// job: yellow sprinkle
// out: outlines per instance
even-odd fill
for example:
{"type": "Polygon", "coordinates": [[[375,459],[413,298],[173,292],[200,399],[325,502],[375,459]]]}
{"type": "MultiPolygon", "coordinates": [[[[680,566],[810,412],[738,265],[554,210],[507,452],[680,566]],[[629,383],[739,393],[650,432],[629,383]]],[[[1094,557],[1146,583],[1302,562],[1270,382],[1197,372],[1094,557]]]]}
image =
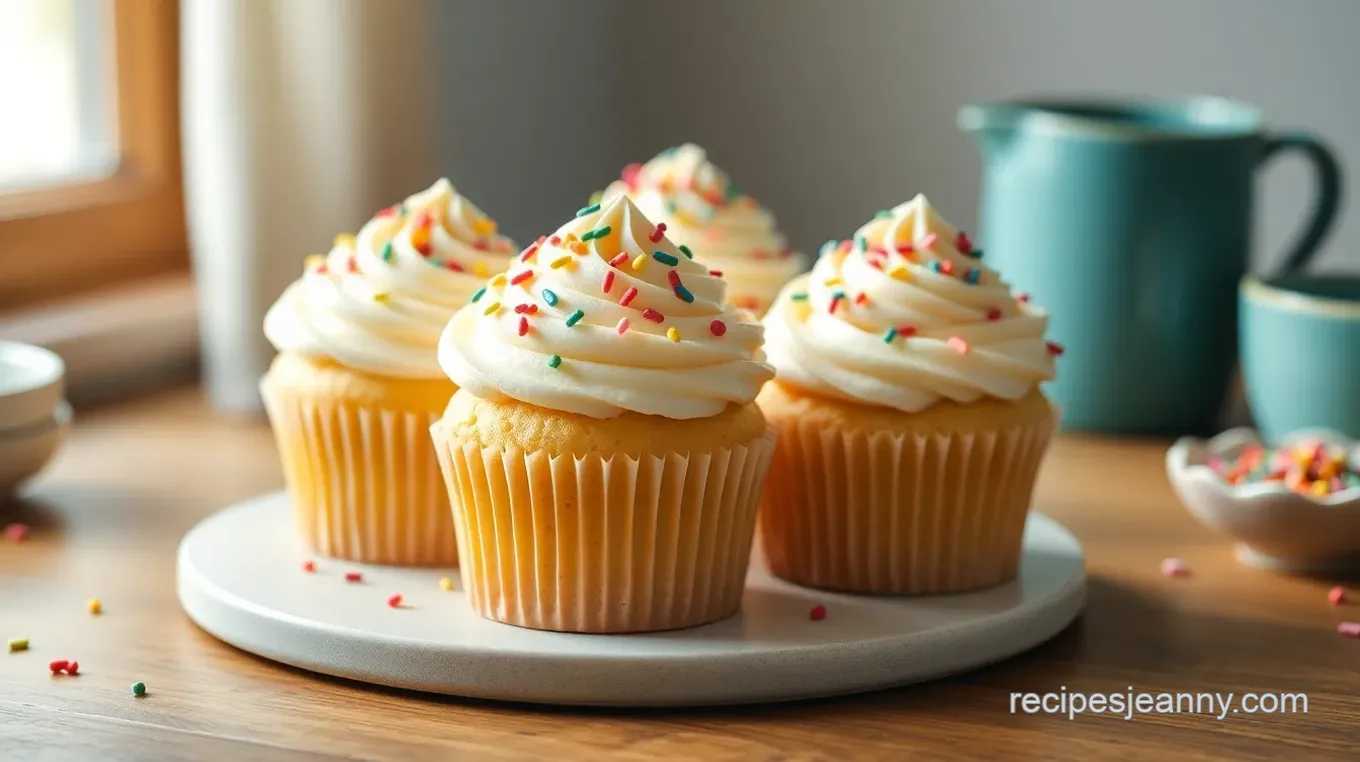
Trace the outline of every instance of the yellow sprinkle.
{"type": "Polygon", "coordinates": [[[496,288],[502,287],[508,282],[504,273],[500,273],[490,279],[489,285],[496,288]]]}
{"type": "Polygon", "coordinates": [[[562,240],[567,244],[569,244],[574,241],[577,241],[578,239],[577,235],[569,231],[562,240]]]}
{"type": "Polygon", "coordinates": [[[647,256],[644,254],[640,254],[632,260],[631,267],[634,271],[641,271],[647,260],[647,256]]]}
{"type": "Polygon", "coordinates": [[[488,267],[483,261],[479,261],[473,264],[473,274],[479,277],[485,277],[488,273],[488,267]]]}
{"type": "Polygon", "coordinates": [[[93,598],[87,601],[87,609],[91,615],[98,615],[102,614],[102,602],[97,598],[93,598]]]}
{"type": "Polygon", "coordinates": [[[382,304],[389,302],[389,294],[385,292],[378,292],[374,293],[372,297],[375,302],[382,304]]]}
{"type": "Polygon", "coordinates": [[[596,191],[590,195],[588,201],[588,205],[593,205],[601,203],[603,196],[603,191],[596,191]]]}
{"type": "Polygon", "coordinates": [[[337,247],[344,247],[348,248],[353,246],[355,242],[355,236],[351,234],[341,234],[334,236],[333,245],[337,247]]]}
{"type": "Polygon", "coordinates": [[[899,281],[908,281],[910,278],[909,272],[905,266],[898,265],[889,272],[890,277],[899,281]]]}
{"type": "Polygon", "coordinates": [[[320,253],[307,256],[304,260],[304,270],[314,270],[318,269],[324,265],[326,261],[326,257],[320,253]]]}
{"type": "Polygon", "coordinates": [[[1317,480],[1311,485],[1310,490],[1315,496],[1325,496],[1330,492],[1328,482],[1321,480],[1317,480]]]}
{"type": "Polygon", "coordinates": [[[676,342],[680,342],[680,335],[677,329],[673,326],[668,329],[666,335],[671,341],[676,342]]]}
{"type": "Polygon", "coordinates": [[[843,283],[843,279],[839,276],[835,277],[829,278],[824,281],[824,285],[829,287],[839,285],[843,283]]]}
{"type": "Polygon", "coordinates": [[[551,269],[559,269],[570,266],[573,262],[572,256],[565,255],[553,260],[550,264],[551,269]]]}
{"type": "Polygon", "coordinates": [[[689,214],[679,211],[675,211],[672,215],[675,220],[679,225],[687,227],[698,227],[693,218],[689,214]]]}
{"type": "Polygon", "coordinates": [[[448,577],[442,577],[439,581],[439,585],[441,589],[445,591],[449,591],[453,589],[453,584],[452,580],[448,577]]]}
{"type": "Polygon", "coordinates": [[[489,236],[496,233],[498,226],[495,220],[488,218],[482,218],[473,223],[473,230],[480,236],[489,236]]]}
{"type": "Polygon", "coordinates": [[[574,253],[578,255],[583,255],[587,253],[587,248],[585,244],[579,241],[574,241],[567,245],[569,249],[574,253]]]}
{"type": "Polygon", "coordinates": [[[484,315],[490,316],[499,310],[502,304],[498,301],[487,306],[484,311],[484,315]]]}

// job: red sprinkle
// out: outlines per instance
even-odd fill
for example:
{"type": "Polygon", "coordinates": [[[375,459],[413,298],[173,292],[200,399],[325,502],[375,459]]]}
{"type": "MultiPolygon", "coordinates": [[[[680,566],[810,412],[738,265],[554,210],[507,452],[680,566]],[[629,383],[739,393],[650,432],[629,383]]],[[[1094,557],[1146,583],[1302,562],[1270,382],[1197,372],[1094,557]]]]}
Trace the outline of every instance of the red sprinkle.
{"type": "Polygon", "coordinates": [[[356,273],[360,270],[358,270],[357,260],[352,257],[348,261],[348,271],[351,273],[356,273]]]}
{"type": "Polygon", "coordinates": [[[79,670],[79,665],[77,661],[71,661],[66,669],[67,674],[74,676],[78,674],[79,670]]]}
{"type": "Polygon", "coordinates": [[[915,335],[917,332],[917,327],[910,325],[901,325],[896,327],[896,330],[899,337],[909,337],[915,335]]]}
{"type": "Polygon", "coordinates": [[[401,607],[403,598],[402,594],[395,594],[388,598],[387,605],[392,608],[397,608],[401,607]]]}
{"type": "Polygon", "coordinates": [[[1190,568],[1180,559],[1172,557],[1168,557],[1161,562],[1160,570],[1163,575],[1170,578],[1182,578],[1190,575],[1190,568]]]}
{"type": "Polygon", "coordinates": [[[520,256],[520,261],[524,262],[528,262],[537,252],[540,244],[535,242],[524,249],[520,256]]]}
{"type": "Polygon", "coordinates": [[[627,331],[630,326],[630,322],[628,318],[624,317],[618,323],[616,329],[617,333],[621,336],[627,331]]]}
{"type": "Polygon", "coordinates": [[[952,337],[947,340],[948,345],[960,354],[965,354],[969,352],[970,348],[968,343],[963,339],[959,337],[952,337]]]}
{"type": "Polygon", "coordinates": [[[386,217],[395,215],[398,209],[397,205],[393,205],[378,211],[375,215],[375,217],[386,217]]]}
{"type": "Polygon", "coordinates": [[[723,337],[727,331],[727,327],[723,321],[714,319],[710,324],[710,330],[713,335],[717,337],[723,337]]]}
{"type": "Polygon", "coordinates": [[[828,307],[828,314],[834,314],[844,296],[839,295],[833,295],[828,307]]]}
{"type": "Polygon", "coordinates": [[[465,268],[461,265],[455,261],[449,260],[445,264],[448,269],[455,272],[465,272],[465,268]]]}
{"type": "Polygon", "coordinates": [[[947,260],[940,261],[940,272],[947,275],[952,274],[954,270],[954,266],[952,262],[947,260]]]}
{"type": "Polygon", "coordinates": [[[528,318],[525,316],[521,316],[519,320],[518,329],[518,335],[522,337],[528,334],[529,328],[528,318]]]}
{"type": "Polygon", "coordinates": [[[304,572],[312,573],[316,571],[316,566],[314,561],[308,560],[303,563],[302,568],[304,572]]]}
{"type": "Polygon", "coordinates": [[[723,277],[723,271],[719,270],[709,270],[709,275],[713,277],[723,277]]]}
{"type": "Polygon", "coordinates": [[[1356,638],[1360,638],[1360,622],[1342,622],[1337,625],[1337,630],[1339,634],[1345,637],[1356,638]]]}
{"type": "Polygon", "coordinates": [[[1016,295],[1016,300],[1021,303],[1028,303],[1032,297],[1027,293],[1021,292],[1016,295]]]}
{"type": "Polygon", "coordinates": [[[7,541],[17,543],[23,542],[27,537],[30,531],[30,527],[22,523],[12,523],[5,526],[3,532],[3,536],[7,541]]]}
{"type": "Polygon", "coordinates": [[[682,285],[680,276],[677,270],[672,269],[668,273],[668,282],[673,287],[677,287],[682,285]]]}
{"type": "Polygon", "coordinates": [[[415,247],[418,253],[425,257],[429,257],[432,251],[431,246],[427,241],[415,247]]]}
{"type": "Polygon", "coordinates": [[[358,572],[347,572],[344,576],[345,581],[350,582],[362,582],[362,574],[358,572]]]}
{"type": "Polygon", "coordinates": [[[54,660],[49,663],[49,670],[54,674],[65,671],[69,666],[70,662],[67,660],[54,660]]]}
{"type": "Polygon", "coordinates": [[[930,249],[935,243],[937,239],[937,235],[933,232],[926,235],[921,241],[920,249],[930,249]]]}
{"type": "Polygon", "coordinates": [[[856,296],[854,300],[855,304],[859,305],[863,305],[868,302],[868,298],[867,293],[863,292],[859,292],[856,296]]]}
{"type": "Polygon", "coordinates": [[[514,308],[514,312],[518,314],[535,314],[538,310],[537,304],[529,303],[516,305],[514,308]]]}
{"type": "Polygon", "coordinates": [[[548,238],[548,243],[553,246],[559,246],[562,240],[560,236],[554,234],[548,238]]]}
{"type": "Polygon", "coordinates": [[[812,621],[821,621],[826,618],[827,612],[825,606],[819,604],[814,606],[813,606],[809,613],[809,619],[812,621]]]}
{"type": "Polygon", "coordinates": [[[474,249],[481,251],[488,251],[488,244],[483,240],[476,240],[472,245],[474,249]]]}
{"type": "Polygon", "coordinates": [[[914,253],[915,249],[912,244],[900,244],[895,247],[898,254],[908,255],[914,253]]]}
{"type": "Polygon", "coordinates": [[[971,252],[973,247],[972,241],[965,232],[960,231],[957,236],[956,247],[959,251],[966,254],[971,252]]]}
{"type": "Polygon", "coordinates": [[[659,242],[662,238],[667,227],[665,223],[658,223],[655,228],[649,236],[649,240],[654,243],[659,242]]]}
{"type": "Polygon", "coordinates": [[[608,264],[613,267],[620,267],[624,264],[629,261],[630,257],[627,252],[621,251],[614,257],[608,261],[608,264]]]}
{"type": "Polygon", "coordinates": [[[626,306],[632,302],[636,297],[638,293],[636,287],[629,287],[621,297],[619,302],[620,306],[626,306]]]}
{"type": "Polygon", "coordinates": [[[663,315],[654,309],[650,308],[645,308],[642,313],[642,318],[658,323],[664,322],[664,315],[663,315]]]}
{"type": "Polygon", "coordinates": [[[987,317],[988,321],[996,321],[1000,319],[1002,315],[1002,311],[998,308],[994,307],[988,310],[987,317]]]}
{"type": "Polygon", "coordinates": [[[1061,356],[1065,351],[1063,346],[1055,342],[1046,342],[1046,345],[1048,353],[1053,356],[1061,356]]]}
{"type": "Polygon", "coordinates": [[[1345,589],[1339,586],[1330,589],[1328,595],[1329,602],[1333,605],[1341,605],[1347,602],[1347,597],[1345,589]]]}
{"type": "Polygon", "coordinates": [[[602,289],[603,293],[608,294],[611,289],[615,279],[615,270],[607,270],[603,278],[602,289]]]}
{"type": "Polygon", "coordinates": [[[517,274],[511,277],[509,281],[510,285],[517,285],[533,277],[535,272],[532,269],[528,269],[517,274]]]}

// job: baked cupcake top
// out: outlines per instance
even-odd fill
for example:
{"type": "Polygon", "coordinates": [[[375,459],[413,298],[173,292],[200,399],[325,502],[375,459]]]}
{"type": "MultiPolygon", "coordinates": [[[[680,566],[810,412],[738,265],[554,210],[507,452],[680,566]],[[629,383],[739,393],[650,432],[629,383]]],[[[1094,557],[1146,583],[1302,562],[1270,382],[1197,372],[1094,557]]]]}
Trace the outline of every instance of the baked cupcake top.
{"type": "Polygon", "coordinates": [[[729,282],[731,301],[739,307],[764,311],[784,284],[803,269],[802,259],[792,250],[778,230],[773,215],[750,196],[739,191],[727,174],[710,162],[702,148],[691,143],[664,151],[643,165],[628,165],[621,179],[610,185],[603,194],[605,201],[619,194],[628,194],[648,218],[665,225],[667,238],[694,248],[706,264],[721,271],[729,282]]]}
{"type": "Polygon", "coordinates": [[[789,284],[766,319],[768,353],[781,382],[828,396],[917,412],[943,400],[965,403],[988,397],[1015,401],[1054,376],[1058,345],[1044,341],[1048,315],[1022,295],[1016,296],[996,272],[986,266],[966,235],[942,219],[922,194],[863,225],[851,240],[826,243],[811,273],[789,284]]]}
{"type": "Polygon", "coordinates": [[[428,189],[377,213],[356,235],[338,235],[329,254],[308,257],[302,277],[289,286],[265,316],[264,333],[278,351],[329,359],[356,370],[403,378],[437,378],[442,375],[435,356],[439,334],[454,312],[465,304],[490,274],[504,270],[512,260],[515,244],[497,233],[496,223],[454,189],[444,178],[428,189]]]}
{"type": "Polygon", "coordinates": [[[447,325],[439,344],[439,363],[461,389],[485,400],[512,399],[542,407],[605,420],[628,411],[674,419],[691,419],[717,415],[730,403],[749,404],[774,371],[763,361],[761,324],[724,303],[726,283],[698,262],[687,246],[674,244],[624,196],[617,196],[605,204],[588,206],[554,233],[529,246],[508,273],[496,276],[447,325]]]}

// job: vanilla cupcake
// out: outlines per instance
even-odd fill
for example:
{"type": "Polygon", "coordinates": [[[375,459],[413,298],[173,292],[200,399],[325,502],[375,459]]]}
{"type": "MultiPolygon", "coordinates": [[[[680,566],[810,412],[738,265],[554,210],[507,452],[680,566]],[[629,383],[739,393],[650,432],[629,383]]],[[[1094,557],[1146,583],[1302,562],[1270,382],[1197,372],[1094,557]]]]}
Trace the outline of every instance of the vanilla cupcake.
{"type": "Polygon", "coordinates": [[[789,284],[766,319],[768,354],[778,373],[757,400],[780,440],[761,506],[760,537],[772,573],[800,585],[864,593],[926,594],[960,592],[1012,580],[1017,573],[1022,536],[1036,475],[1056,422],[1056,412],[1038,388],[1053,376],[1058,347],[1045,341],[1047,314],[1013,293],[968,241],[919,196],[860,227],[853,240],[828,244],[810,274],[789,284]]]}
{"type": "Polygon", "coordinates": [[[703,149],[691,143],[667,150],[645,164],[626,167],[621,180],[610,185],[603,195],[606,200],[620,194],[628,194],[647,217],[665,226],[666,237],[678,244],[693,249],[705,265],[717,271],[728,282],[730,303],[761,315],[766,311],[784,284],[803,270],[803,262],[777,230],[773,216],[752,197],[741,193],[722,170],[709,162],[703,149]]]}
{"type": "Polygon", "coordinates": [[[472,305],[457,312],[440,339],[439,362],[460,390],[431,431],[452,500],[464,588],[473,607],[488,619],[530,628],[593,633],[655,631],[713,622],[738,611],[747,569],[760,487],[774,444],[754,397],[773,372],[762,360],[762,328],[725,304],[725,283],[671,242],[624,195],[583,210],[553,235],[532,244],[509,274],[493,278],[472,305]]]}
{"type": "Polygon", "coordinates": [[[456,192],[446,179],[377,215],[354,236],[338,236],[329,254],[310,257],[302,277],[289,286],[267,314],[263,330],[279,353],[260,385],[277,440],[302,539],[311,548],[326,555],[359,562],[407,565],[452,565],[457,561],[450,512],[427,431],[457,389],[437,366],[437,343],[444,325],[493,272],[504,270],[513,259],[514,245],[496,232],[496,223],[456,192]]]}

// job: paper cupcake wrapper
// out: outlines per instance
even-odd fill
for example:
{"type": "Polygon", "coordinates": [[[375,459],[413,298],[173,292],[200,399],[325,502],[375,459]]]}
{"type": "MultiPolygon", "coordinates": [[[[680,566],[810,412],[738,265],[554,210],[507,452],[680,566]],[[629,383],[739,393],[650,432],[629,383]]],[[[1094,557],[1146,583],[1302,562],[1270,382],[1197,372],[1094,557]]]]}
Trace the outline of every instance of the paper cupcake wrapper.
{"type": "Polygon", "coordinates": [[[411,566],[454,566],[458,560],[448,501],[428,429],[438,414],[366,407],[340,400],[317,399],[275,388],[266,381],[260,386],[280,451],[285,479],[293,500],[299,533],[308,546],[323,555],[363,563],[411,566]]]}
{"type": "Polygon", "coordinates": [[[719,620],[738,611],[748,568],[760,488],[769,466],[775,438],[769,434],[740,446],[693,454],[672,453],[580,458],[490,448],[449,438],[438,423],[432,430],[450,494],[461,562],[462,584],[474,609],[490,620],[536,629],[588,633],[646,632],[681,628],[719,620]]]}
{"type": "Polygon", "coordinates": [[[1053,432],[1054,422],[972,433],[938,434],[840,431],[815,427],[791,420],[772,421],[780,441],[762,499],[758,534],[769,570],[776,576],[803,586],[870,594],[940,594],[978,589],[1014,579],[1018,570],[1023,532],[1039,466],[1053,432]]]}

